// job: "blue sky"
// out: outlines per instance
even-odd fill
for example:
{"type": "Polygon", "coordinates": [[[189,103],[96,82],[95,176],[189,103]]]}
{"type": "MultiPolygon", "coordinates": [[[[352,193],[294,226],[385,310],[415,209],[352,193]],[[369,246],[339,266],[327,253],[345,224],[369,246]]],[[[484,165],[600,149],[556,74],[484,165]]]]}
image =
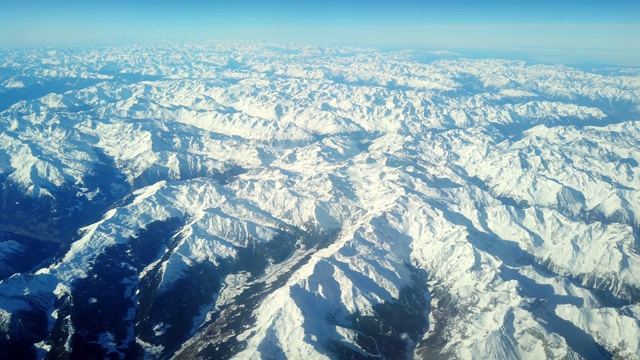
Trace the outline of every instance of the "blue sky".
{"type": "Polygon", "coordinates": [[[640,0],[626,1],[561,0],[517,1],[473,1],[469,0],[431,1],[404,0],[388,1],[335,0],[317,1],[257,1],[253,0],[215,1],[87,1],[0,0],[0,47],[29,46],[50,46],[127,39],[163,39],[186,40],[247,39],[305,42],[325,44],[352,44],[391,48],[442,49],[483,53],[510,54],[548,62],[583,63],[604,63],[629,66],[640,66],[640,0]]]}

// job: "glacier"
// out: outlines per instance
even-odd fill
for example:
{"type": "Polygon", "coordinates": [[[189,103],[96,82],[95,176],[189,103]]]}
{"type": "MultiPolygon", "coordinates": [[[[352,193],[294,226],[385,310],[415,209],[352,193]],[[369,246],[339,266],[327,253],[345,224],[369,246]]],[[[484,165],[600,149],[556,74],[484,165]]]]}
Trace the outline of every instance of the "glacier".
{"type": "Polygon", "coordinates": [[[479,359],[498,358],[640,359],[640,69],[534,64],[515,60],[470,58],[452,52],[398,51],[261,42],[161,43],[45,49],[0,49],[0,174],[2,205],[0,216],[0,358],[218,359],[425,358],[479,359]]]}

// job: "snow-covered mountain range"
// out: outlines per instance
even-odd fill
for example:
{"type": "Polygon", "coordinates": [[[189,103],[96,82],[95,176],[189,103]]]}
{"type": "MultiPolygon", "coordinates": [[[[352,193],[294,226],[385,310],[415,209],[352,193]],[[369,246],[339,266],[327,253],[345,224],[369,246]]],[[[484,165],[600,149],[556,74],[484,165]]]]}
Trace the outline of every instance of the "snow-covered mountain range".
{"type": "Polygon", "coordinates": [[[448,52],[382,52],[370,49],[263,43],[160,44],[81,48],[0,50],[0,175],[2,202],[0,217],[0,358],[222,359],[227,358],[417,358],[504,359],[531,358],[640,359],[640,69],[580,68],[492,59],[470,59],[448,52]]]}

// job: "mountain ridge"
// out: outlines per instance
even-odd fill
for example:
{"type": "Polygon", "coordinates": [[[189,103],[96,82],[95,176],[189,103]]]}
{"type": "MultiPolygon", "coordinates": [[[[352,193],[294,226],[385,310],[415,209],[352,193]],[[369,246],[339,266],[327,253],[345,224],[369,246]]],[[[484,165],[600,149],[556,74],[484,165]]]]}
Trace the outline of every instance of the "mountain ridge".
{"type": "Polygon", "coordinates": [[[640,230],[639,120],[640,78],[634,74],[584,71],[561,65],[535,65],[499,59],[466,59],[449,54],[428,63],[417,62],[415,53],[260,43],[221,43],[47,50],[5,50],[0,53],[0,95],[53,83],[50,93],[17,101],[0,112],[0,175],[2,198],[0,269],[8,274],[0,282],[0,354],[21,353],[27,358],[267,358],[397,357],[505,358],[640,358],[640,276],[640,230]],[[30,243],[23,238],[61,243],[61,251],[53,245],[33,269],[15,270],[7,262],[30,243]]]}

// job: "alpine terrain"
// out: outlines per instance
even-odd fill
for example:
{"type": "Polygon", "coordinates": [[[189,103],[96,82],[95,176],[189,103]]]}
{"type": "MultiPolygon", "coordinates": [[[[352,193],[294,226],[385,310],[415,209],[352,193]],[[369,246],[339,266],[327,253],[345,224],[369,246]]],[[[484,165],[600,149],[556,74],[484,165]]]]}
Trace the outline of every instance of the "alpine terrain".
{"type": "Polygon", "coordinates": [[[368,359],[640,359],[640,68],[574,67],[494,59],[473,59],[451,52],[395,51],[258,42],[216,42],[0,50],[0,359],[368,359]]]}

